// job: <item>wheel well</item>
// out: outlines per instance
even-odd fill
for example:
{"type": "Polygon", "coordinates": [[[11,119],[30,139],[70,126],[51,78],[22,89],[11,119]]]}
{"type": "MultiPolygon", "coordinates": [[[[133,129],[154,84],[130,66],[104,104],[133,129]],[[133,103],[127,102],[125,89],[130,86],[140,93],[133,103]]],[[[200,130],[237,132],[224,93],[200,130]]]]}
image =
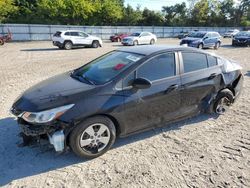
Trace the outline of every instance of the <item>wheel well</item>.
{"type": "Polygon", "coordinates": [[[64,44],[67,42],[71,42],[73,44],[71,40],[66,40],[65,39],[64,44]]]}

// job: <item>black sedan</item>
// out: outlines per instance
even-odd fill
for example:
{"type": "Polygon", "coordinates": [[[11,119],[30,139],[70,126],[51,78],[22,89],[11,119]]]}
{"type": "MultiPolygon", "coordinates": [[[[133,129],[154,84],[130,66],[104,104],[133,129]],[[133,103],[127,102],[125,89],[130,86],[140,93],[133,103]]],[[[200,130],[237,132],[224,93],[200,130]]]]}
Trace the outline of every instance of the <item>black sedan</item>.
{"type": "Polygon", "coordinates": [[[139,46],[141,47],[122,48],[106,54],[75,70],[48,79],[32,87],[22,94],[13,104],[11,111],[17,117],[25,141],[36,138],[47,138],[57,151],[62,151],[69,146],[78,155],[82,157],[94,158],[103,154],[112,146],[115,141],[116,137],[122,137],[163,125],[196,115],[203,112],[223,114],[239,95],[242,87],[243,78],[240,66],[229,60],[193,48],[185,47],[155,46],[139,46]]]}
{"type": "Polygon", "coordinates": [[[250,46],[250,31],[242,31],[238,33],[233,37],[232,42],[232,46],[250,46]]]}

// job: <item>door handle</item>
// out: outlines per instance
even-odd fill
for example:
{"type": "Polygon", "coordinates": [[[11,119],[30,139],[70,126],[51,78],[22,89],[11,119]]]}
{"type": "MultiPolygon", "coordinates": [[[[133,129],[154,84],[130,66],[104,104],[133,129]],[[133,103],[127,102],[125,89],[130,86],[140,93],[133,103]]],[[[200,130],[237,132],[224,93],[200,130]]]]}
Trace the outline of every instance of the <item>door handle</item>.
{"type": "Polygon", "coordinates": [[[218,75],[216,73],[212,73],[208,78],[209,80],[214,78],[218,75]]]}
{"type": "Polygon", "coordinates": [[[169,93],[178,89],[180,87],[176,84],[174,84],[170,86],[166,89],[165,94],[169,93]]]}

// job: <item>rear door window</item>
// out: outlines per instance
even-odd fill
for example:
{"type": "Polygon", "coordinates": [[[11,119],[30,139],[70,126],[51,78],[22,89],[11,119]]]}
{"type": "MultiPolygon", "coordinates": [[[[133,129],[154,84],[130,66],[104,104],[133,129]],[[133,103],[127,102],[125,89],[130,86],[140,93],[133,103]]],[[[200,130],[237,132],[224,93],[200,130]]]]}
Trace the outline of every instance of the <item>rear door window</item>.
{"type": "Polygon", "coordinates": [[[213,56],[209,55],[207,57],[209,67],[216,66],[217,64],[217,58],[213,56]]]}
{"type": "Polygon", "coordinates": [[[186,73],[203,69],[207,68],[208,66],[206,54],[199,53],[187,52],[182,52],[183,64],[184,69],[184,73],[186,73]]]}
{"type": "Polygon", "coordinates": [[[79,36],[79,33],[77,32],[70,32],[71,36],[79,36]]]}

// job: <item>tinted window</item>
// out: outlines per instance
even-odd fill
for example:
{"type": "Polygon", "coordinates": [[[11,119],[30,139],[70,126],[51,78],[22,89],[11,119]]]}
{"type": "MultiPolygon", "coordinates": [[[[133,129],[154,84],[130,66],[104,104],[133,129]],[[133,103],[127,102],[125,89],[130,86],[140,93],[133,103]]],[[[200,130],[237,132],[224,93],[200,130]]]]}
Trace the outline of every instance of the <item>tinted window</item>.
{"type": "Polygon", "coordinates": [[[71,36],[79,36],[79,33],[77,32],[70,32],[71,36]]]}
{"type": "Polygon", "coordinates": [[[197,53],[190,53],[185,52],[183,53],[182,54],[184,66],[184,71],[185,73],[198,70],[203,69],[208,67],[207,63],[207,59],[205,54],[197,53]]]}
{"type": "Polygon", "coordinates": [[[65,34],[66,36],[70,36],[70,32],[66,32],[65,34]]]}
{"type": "Polygon", "coordinates": [[[88,35],[82,32],[79,32],[79,36],[83,37],[87,37],[88,35]]]}
{"type": "Polygon", "coordinates": [[[160,79],[172,76],[176,75],[175,74],[175,58],[173,53],[168,53],[170,54],[163,54],[155,57],[150,60],[137,69],[137,77],[140,77],[149,79],[151,81],[160,79]]]}
{"type": "Polygon", "coordinates": [[[217,58],[213,56],[209,55],[207,57],[209,67],[214,66],[218,65],[217,64],[217,58]]]}
{"type": "Polygon", "coordinates": [[[54,35],[54,36],[59,37],[60,37],[61,33],[62,32],[57,31],[54,35]]]}

